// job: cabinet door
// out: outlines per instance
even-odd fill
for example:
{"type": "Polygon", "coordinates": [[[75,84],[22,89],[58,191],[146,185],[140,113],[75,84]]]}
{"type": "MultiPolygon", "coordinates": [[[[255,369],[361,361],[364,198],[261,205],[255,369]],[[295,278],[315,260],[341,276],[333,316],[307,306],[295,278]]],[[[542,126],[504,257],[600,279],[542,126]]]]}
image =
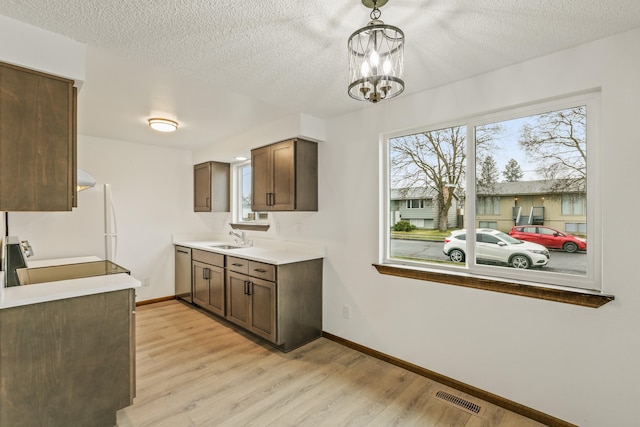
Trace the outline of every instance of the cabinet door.
{"type": "Polygon", "coordinates": [[[216,266],[208,266],[209,270],[208,297],[208,304],[206,308],[213,313],[221,316],[225,316],[225,306],[224,302],[225,292],[224,281],[225,283],[224,269],[216,266]]]}
{"type": "Polygon", "coordinates": [[[249,322],[249,330],[260,336],[275,343],[277,336],[276,331],[276,287],[275,283],[254,278],[251,278],[251,282],[248,290],[251,300],[249,322]]]}
{"type": "Polygon", "coordinates": [[[116,291],[8,308],[0,310],[0,383],[3,387],[0,402],[0,426],[116,426],[116,411],[132,404],[135,359],[132,351],[135,345],[133,309],[135,298],[131,288],[116,291]]]}
{"type": "Polygon", "coordinates": [[[226,308],[226,318],[231,321],[249,330],[249,296],[247,293],[248,286],[251,278],[247,276],[230,271],[227,271],[226,308]]]}
{"type": "Polygon", "coordinates": [[[230,163],[214,162],[209,162],[202,163],[194,166],[194,211],[199,212],[230,212],[230,163]]]}
{"type": "Polygon", "coordinates": [[[194,166],[194,211],[199,212],[211,212],[211,166],[210,162],[206,162],[194,166]]]}
{"type": "Polygon", "coordinates": [[[0,211],[70,211],[75,201],[76,152],[75,147],[75,92],[73,86],[73,81],[10,65],[0,63],[0,183],[0,211]]]}
{"type": "Polygon", "coordinates": [[[209,287],[208,270],[211,266],[197,261],[192,261],[193,298],[193,302],[203,307],[207,306],[209,303],[209,287]]]}
{"type": "Polygon", "coordinates": [[[295,210],[295,141],[286,141],[275,144],[271,147],[273,194],[270,208],[273,210],[295,210]]]}
{"type": "Polygon", "coordinates": [[[272,190],[271,165],[270,146],[257,149],[251,151],[252,196],[252,211],[266,211],[271,209],[269,204],[272,190]]]}

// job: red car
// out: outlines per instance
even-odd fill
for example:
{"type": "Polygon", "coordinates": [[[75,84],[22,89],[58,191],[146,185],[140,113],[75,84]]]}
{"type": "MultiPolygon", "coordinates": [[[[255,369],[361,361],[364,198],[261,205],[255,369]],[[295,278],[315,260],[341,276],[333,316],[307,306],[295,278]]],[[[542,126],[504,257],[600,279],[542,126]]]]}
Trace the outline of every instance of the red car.
{"type": "Polygon", "coordinates": [[[509,233],[512,237],[525,241],[536,243],[544,246],[550,249],[561,249],[567,252],[586,251],[587,247],[587,240],[544,226],[522,225],[524,226],[514,226],[509,233]]]}

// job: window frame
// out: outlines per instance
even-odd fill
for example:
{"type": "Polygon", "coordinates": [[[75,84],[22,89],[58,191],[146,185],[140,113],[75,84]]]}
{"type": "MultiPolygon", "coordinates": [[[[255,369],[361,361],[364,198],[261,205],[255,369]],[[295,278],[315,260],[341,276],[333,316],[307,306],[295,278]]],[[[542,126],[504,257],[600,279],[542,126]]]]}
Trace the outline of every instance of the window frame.
{"type": "Polygon", "coordinates": [[[251,159],[237,162],[231,164],[232,174],[231,201],[231,207],[232,227],[242,229],[255,229],[256,225],[260,229],[264,226],[268,227],[268,213],[264,212],[254,212],[257,214],[265,214],[267,217],[266,219],[258,219],[259,215],[253,220],[246,220],[242,218],[242,201],[243,181],[242,170],[247,166],[251,167],[251,159]]]}
{"type": "Polygon", "coordinates": [[[477,214],[484,216],[493,216],[500,215],[500,206],[501,200],[500,196],[476,196],[476,206],[481,205],[483,208],[483,212],[477,214]],[[491,212],[487,212],[488,203],[489,199],[491,201],[490,206],[491,204],[491,212]],[[477,203],[480,199],[484,201],[481,203],[477,203]]]}
{"type": "Polygon", "coordinates": [[[425,208],[424,199],[406,199],[406,208],[407,210],[416,209],[423,209],[425,208]],[[411,206],[417,201],[419,206],[417,207],[411,206]]]}
{"type": "Polygon", "coordinates": [[[585,209],[585,202],[584,197],[580,194],[574,193],[561,194],[561,216],[579,216],[584,215],[585,209]],[[568,205],[570,212],[565,212],[565,200],[567,197],[569,200],[568,205]],[[579,209],[573,209],[577,206],[579,206],[579,209]]]}
{"type": "MultiPolygon", "coordinates": [[[[435,123],[410,129],[380,134],[380,192],[381,196],[379,264],[374,264],[379,271],[386,270],[388,274],[405,277],[401,270],[406,269],[409,277],[420,276],[415,271],[424,271],[426,280],[460,285],[460,277],[476,279],[481,283],[487,281],[498,285],[489,290],[510,289],[514,286],[519,289],[524,285],[529,288],[525,293],[537,293],[536,289],[547,289],[578,294],[605,295],[602,280],[601,261],[602,257],[601,176],[600,158],[601,160],[600,119],[600,91],[593,91],[575,95],[570,95],[486,113],[482,113],[442,123],[435,123]],[[467,261],[464,266],[457,266],[390,258],[390,220],[389,216],[390,172],[390,140],[401,136],[459,126],[466,126],[466,151],[465,210],[464,229],[474,229],[478,219],[476,211],[476,159],[474,134],[476,127],[575,107],[584,104],[587,110],[587,187],[586,198],[587,234],[589,238],[589,250],[587,254],[587,273],[583,276],[544,272],[531,275],[532,270],[521,271],[496,266],[480,265],[475,262],[475,239],[467,246],[467,261]],[[401,269],[389,274],[389,269],[401,269]]],[[[606,295],[604,304],[614,298],[606,295]]]]}

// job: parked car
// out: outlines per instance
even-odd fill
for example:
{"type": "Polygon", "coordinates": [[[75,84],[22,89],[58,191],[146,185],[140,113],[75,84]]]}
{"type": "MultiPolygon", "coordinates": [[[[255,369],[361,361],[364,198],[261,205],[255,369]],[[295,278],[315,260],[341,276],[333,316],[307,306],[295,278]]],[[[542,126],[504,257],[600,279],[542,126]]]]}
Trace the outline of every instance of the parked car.
{"type": "Polygon", "coordinates": [[[572,253],[578,251],[586,251],[587,247],[587,240],[544,226],[540,226],[525,225],[521,226],[514,226],[509,233],[512,237],[522,240],[539,244],[544,246],[549,249],[560,249],[572,253]]]}
{"type": "MultiPolygon", "coordinates": [[[[541,245],[516,239],[505,233],[491,229],[476,229],[476,259],[478,263],[494,263],[506,265],[516,268],[523,268],[542,267],[547,264],[550,256],[548,249],[541,245]]],[[[444,240],[443,252],[454,262],[464,262],[466,258],[466,229],[451,232],[453,233],[444,240]]]]}

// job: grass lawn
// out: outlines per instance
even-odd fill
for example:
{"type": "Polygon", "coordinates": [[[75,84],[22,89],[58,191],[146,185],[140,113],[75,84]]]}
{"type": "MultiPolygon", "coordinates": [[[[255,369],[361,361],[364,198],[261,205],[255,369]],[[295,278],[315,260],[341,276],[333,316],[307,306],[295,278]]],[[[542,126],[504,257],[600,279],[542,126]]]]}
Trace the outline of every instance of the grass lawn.
{"type": "Polygon", "coordinates": [[[427,230],[417,229],[409,232],[405,232],[391,231],[391,238],[394,239],[417,240],[436,241],[443,241],[445,237],[449,235],[453,229],[449,229],[449,230],[443,233],[438,230],[427,230]]]}

